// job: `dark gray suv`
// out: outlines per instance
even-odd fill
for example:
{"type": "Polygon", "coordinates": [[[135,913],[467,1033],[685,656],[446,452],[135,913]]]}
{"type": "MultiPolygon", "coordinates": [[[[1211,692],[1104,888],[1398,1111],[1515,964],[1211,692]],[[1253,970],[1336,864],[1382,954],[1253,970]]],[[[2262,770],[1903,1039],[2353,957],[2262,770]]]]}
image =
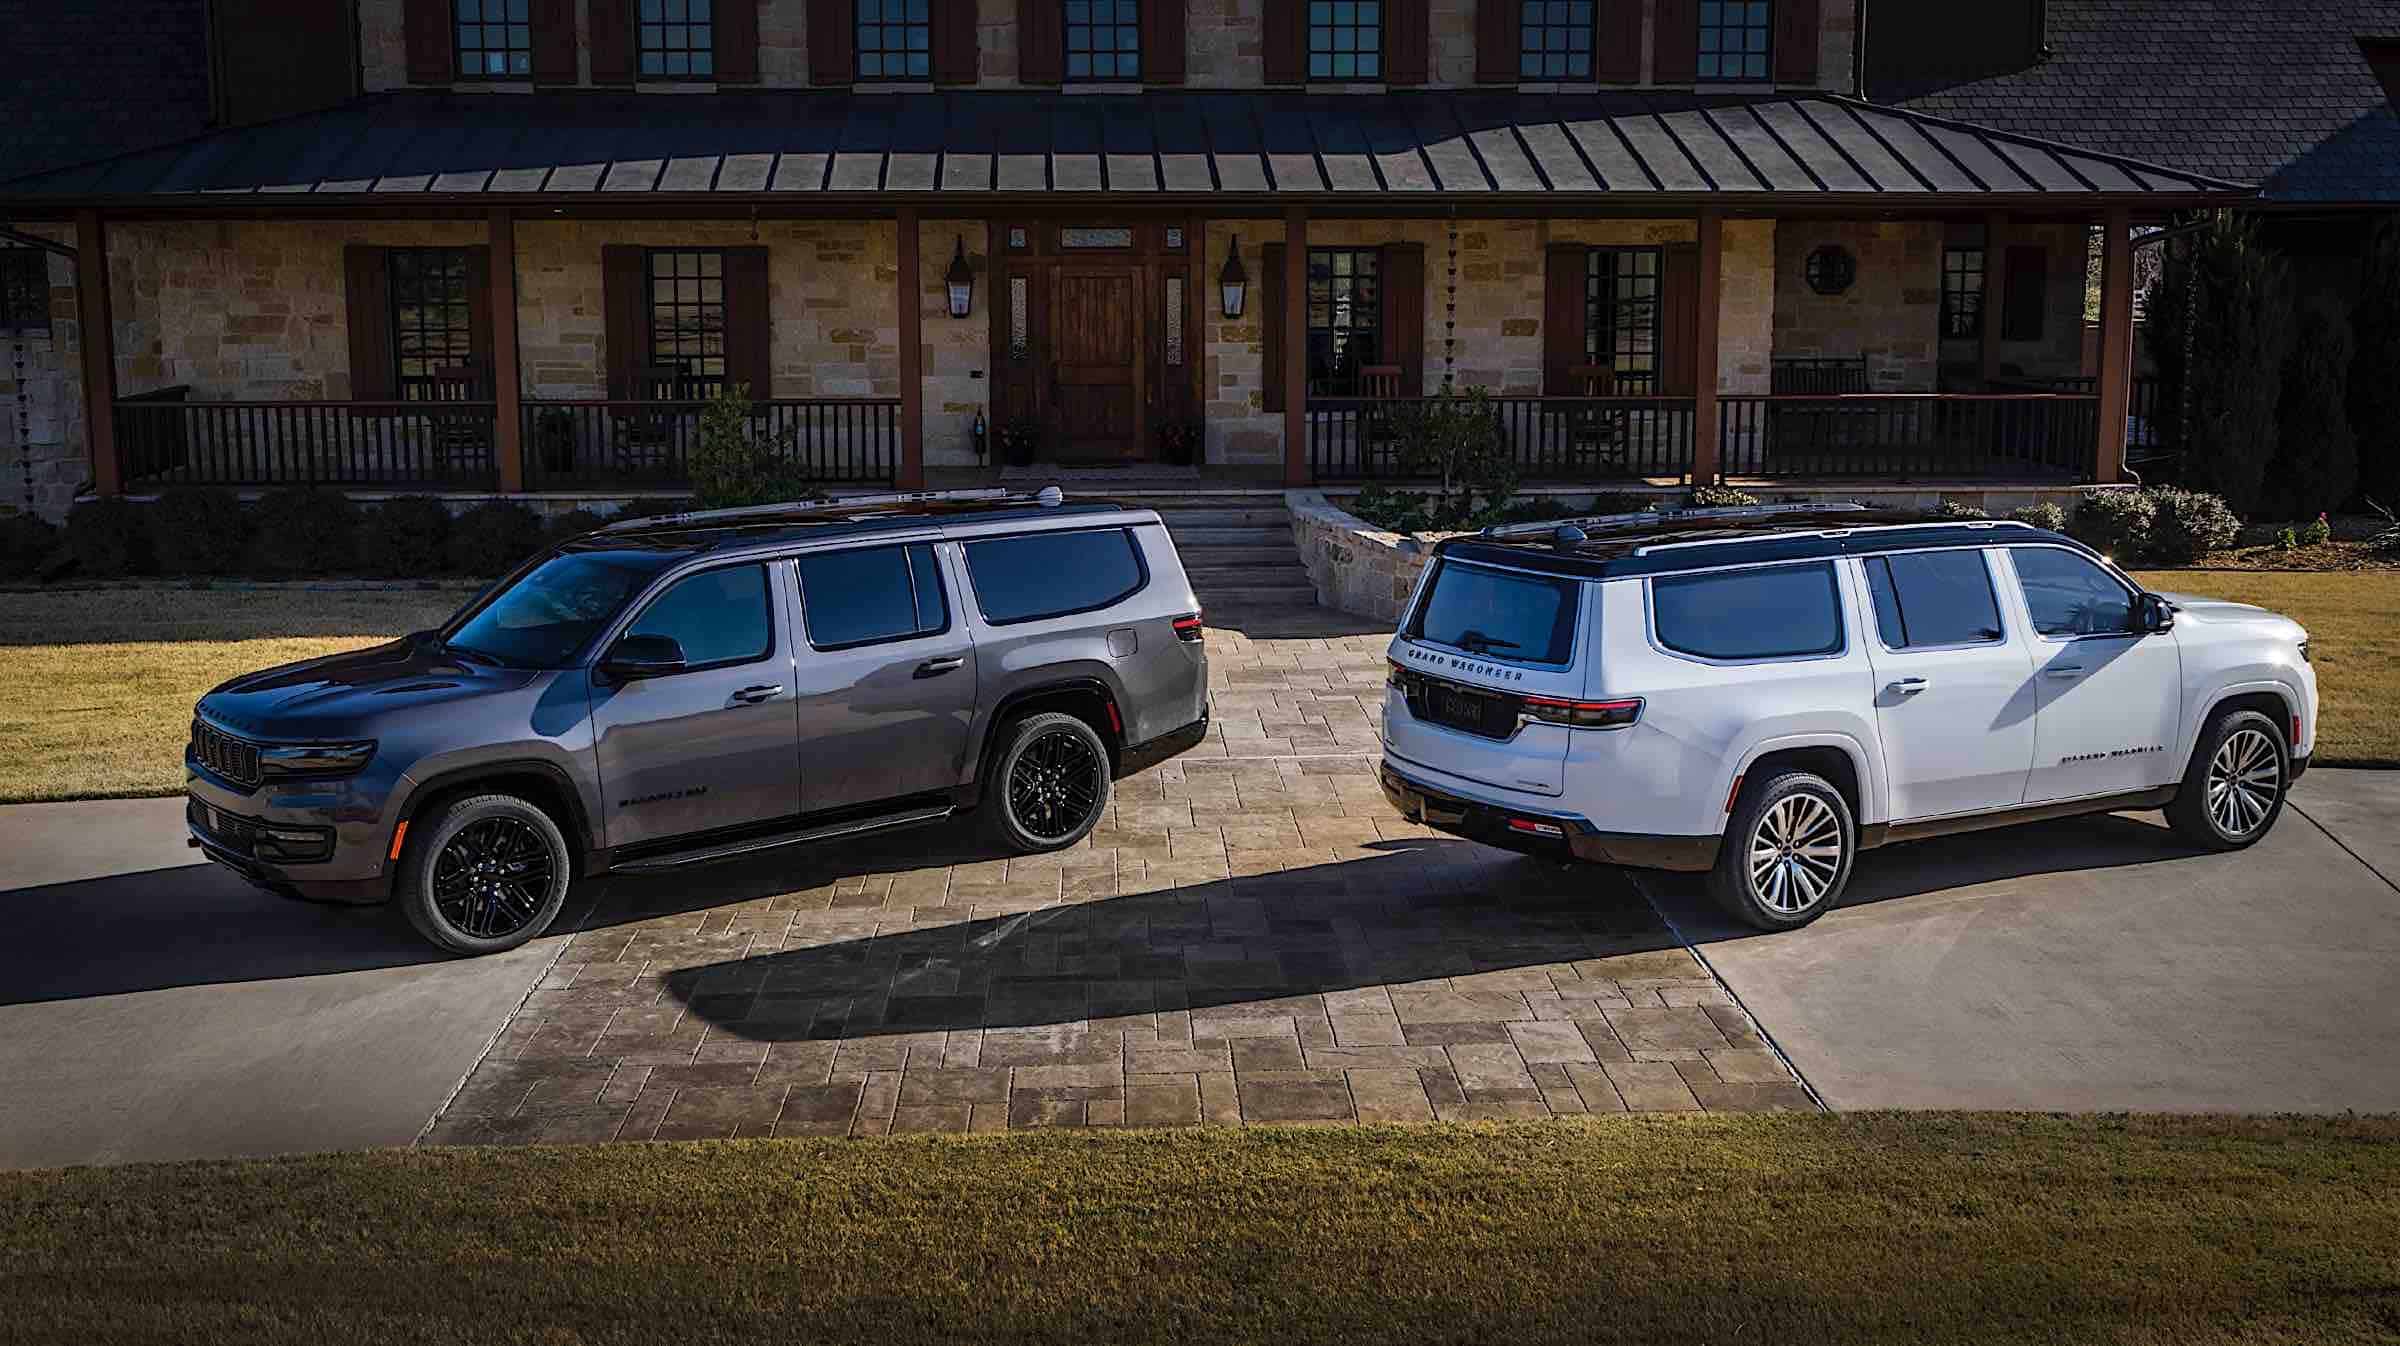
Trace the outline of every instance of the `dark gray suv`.
{"type": "Polygon", "coordinates": [[[1027,854],[1073,846],[1103,817],[1115,778],[1198,744],[1208,728],[1207,675],[1200,610],[1171,540],[1153,510],[1067,501],[1053,487],[1029,498],[996,490],[919,493],[679,515],[615,524],[539,554],[436,629],[361,651],[237,677],[200,699],[186,761],[192,843],[257,884],[285,895],[353,903],[398,899],[426,938],[456,953],[493,953],[525,942],[552,923],[574,878],[692,864],[779,846],[928,822],[977,807],[997,843],[1027,854]]]}

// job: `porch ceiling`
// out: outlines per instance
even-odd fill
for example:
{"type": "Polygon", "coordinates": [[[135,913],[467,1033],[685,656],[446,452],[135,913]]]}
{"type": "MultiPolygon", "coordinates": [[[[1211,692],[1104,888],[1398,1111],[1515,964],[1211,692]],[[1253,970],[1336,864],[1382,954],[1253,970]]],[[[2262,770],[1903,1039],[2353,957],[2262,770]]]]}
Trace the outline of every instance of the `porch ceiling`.
{"type": "Polygon", "coordinates": [[[1113,202],[1362,206],[1383,210],[1414,205],[1668,207],[1692,202],[1725,207],[2003,205],[2070,210],[2102,201],[2166,206],[2251,197],[2252,188],[2044,141],[1822,94],[1427,92],[1351,95],[1245,91],[1078,95],[1037,92],[729,92],[698,98],[581,91],[516,97],[388,92],[325,111],[0,184],[0,209],[93,205],[265,209],[336,205],[535,204],[548,208],[618,205],[979,205],[1014,196],[1113,202]]]}

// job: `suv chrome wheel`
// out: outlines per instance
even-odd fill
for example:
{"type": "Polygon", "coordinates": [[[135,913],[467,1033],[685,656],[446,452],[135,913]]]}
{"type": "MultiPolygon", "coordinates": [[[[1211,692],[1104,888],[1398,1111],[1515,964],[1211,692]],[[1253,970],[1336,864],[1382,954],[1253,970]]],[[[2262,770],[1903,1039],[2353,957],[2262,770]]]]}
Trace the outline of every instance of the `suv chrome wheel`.
{"type": "Polygon", "coordinates": [[[1760,902],[1784,916],[1798,915],[1825,901],[1841,874],[1843,853],[1843,828],[1827,804],[1809,794],[1792,794],[1777,801],[1760,818],[1751,835],[1749,862],[1752,886],[1760,902]]]}
{"type": "Polygon", "coordinates": [[[1105,765],[1085,736],[1062,727],[1053,727],[1026,741],[1012,766],[1008,780],[1008,805],[1018,825],[1033,838],[1045,842],[1063,841],[1078,833],[1097,808],[1105,765]]]}
{"type": "Polygon", "coordinates": [[[545,840],[521,818],[500,816],[480,819],[457,831],[435,857],[431,885],[433,902],[444,918],[464,933],[479,939],[505,938],[528,925],[544,908],[555,876],[550,849],[545,840]]]}
{"type": "Polygon", "coordinates": [[[2228,838],[2245,838],[2265,825],[2281,792],[2283,768],[2278,747],[2258,728],[2242,727],[2226,737],[2211,758],[2206,777],[2206,802],[2212,819],[2228,838]]]}
{"type": "Polygon", "coordinates": [[[1827,778],[1801,768],[1770,768],[1742,788],[1707,881],[1712,894],[1729,914],[1761,930],[1780,931],[1807,925],[1831,909],[1840,898],[1851,871],[1855,841],[1854,819],[1847,799],[1827,778]]]}

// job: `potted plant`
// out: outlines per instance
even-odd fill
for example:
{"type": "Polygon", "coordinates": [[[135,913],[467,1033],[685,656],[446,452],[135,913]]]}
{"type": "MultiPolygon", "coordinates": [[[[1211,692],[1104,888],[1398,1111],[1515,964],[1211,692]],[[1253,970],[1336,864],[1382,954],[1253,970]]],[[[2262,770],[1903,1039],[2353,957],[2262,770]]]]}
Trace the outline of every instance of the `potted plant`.
{"type": "Polygon", "coordinates": [[[1004,423],[998,432],[1003,463],[1012,466],[1027,466],[1034,462],[1042,446],[1044,432],[1040,421],[1030,416],[1018,416],[1004,423]]]}
{"type": "Polygon", "coordinates": [[[1189,466],[1199,459],[1204,441],[1203,423],[1195,419],[1184,418],[1165,421],[1157,428],[1161,457],[1166,464],[1177,466],[1189,466]]]}

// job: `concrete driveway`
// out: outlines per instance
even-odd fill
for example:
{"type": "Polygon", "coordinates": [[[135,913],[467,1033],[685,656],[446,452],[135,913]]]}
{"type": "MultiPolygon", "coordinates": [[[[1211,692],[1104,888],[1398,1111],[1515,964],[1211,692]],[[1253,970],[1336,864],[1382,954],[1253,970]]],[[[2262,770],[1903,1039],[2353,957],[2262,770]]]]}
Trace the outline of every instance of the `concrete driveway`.
{"type": "Polygon", "coordinates": [[[2305,777],[2269,839],[2239,855],[2198,855],[2181,846],[2155,813],[2081,818],[1893,847],[1861,857],[1846,905],[1803,931],[1761,937],[1726,921],[1692,879],[1646,875],[1643,885],[1828,1104],[1837,1109],[1900,1108],[2228,1111],[2400,1111],[2400,893],[2400,773],[2320,770],[2305,777]]]}

